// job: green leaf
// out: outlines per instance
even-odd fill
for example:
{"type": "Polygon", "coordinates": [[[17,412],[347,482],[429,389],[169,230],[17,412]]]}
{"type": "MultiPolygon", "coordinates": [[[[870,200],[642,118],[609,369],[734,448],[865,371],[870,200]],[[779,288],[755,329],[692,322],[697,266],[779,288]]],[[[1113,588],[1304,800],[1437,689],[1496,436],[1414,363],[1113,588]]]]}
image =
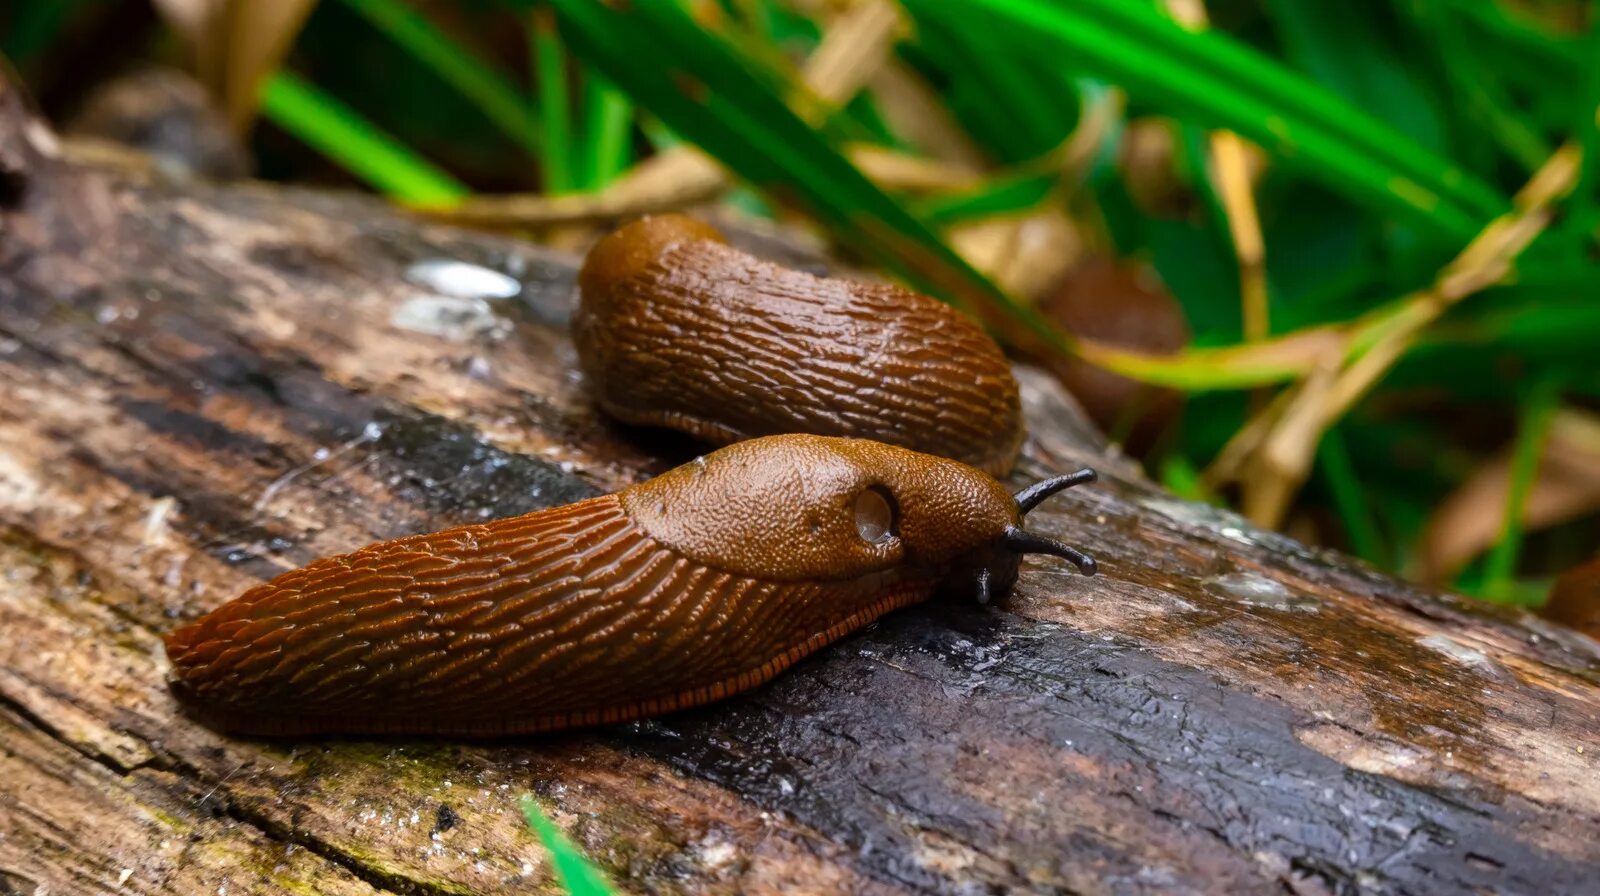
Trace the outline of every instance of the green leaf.
{"type": "Polygon", "coordinates": [[[1572,84],[1582,77],[1586,49],[1581,40],[1573,40],[1546,32],[1508,13],[1504,4],[1479,0],[1444,0],[1461,17],[1468,28],[1485,36],[1487,44],[1505,57],[1486,60],[1486,66],[1506,74],[1519,74],[1533,82],[1544,86],[1572,84]]]}
{"type": "Polygon", "coordinates": [[[1059,184],[1059,178],[1054,174],[1042,174],[1025,172],[991,180],[972,190],[927,198],[913,203],[912,207],[925,222],[941,228],[967,220],[1024,211],[1035,208],[1048,199],[1059,184]]]}
{"type": "Polygon", "coordinates": [[[286,72],[280,72],[262,82],[262,113],[267,119],[320,152],[379,191],[399,200],[422,204],[447,204],[468,195],[468,189],[362,118],[358,113],[307,83],[286,72]]]}
{"type": "Polygon", "coordinates": [[[1083,0],[1057,5],[1038,0],[979,0],[957,5],[924,0],[906,0],[920,17],[946,16],[963,27],[1007,34],[1018,52],[1062,59],[1060,83],[1067,84],[1070,73],[1087,71],[1125,87],[1133,97],[1193,123],[1234,130],[1339,189],[1351,191],[1376,208],[1428,227],[1435,237],[1459,243],[1470,239],[1488,219],[1509,205],[1502,196],[1446,158],[1429,151],[1356,106],[1271,59],[1218,32],[1188,32],[1149,5],[1118,0],[1083,0]]]}
{"type": "Polygon", "coordinates": [[[1559,381],[1552,378],[1541,381],[1532,387],[1522,407],[1517,436],[1513,450],[1510,480],[1499,539],[1486,558],[1482,594],[1491,599],[1504,599],[1509,596],[1522,541],[1522,519],[1528,493],[1538,472],[1540,461],[1561,396],[1559,381]]]}
{"type": "Polygon", "coordinates": [[[1356,0],[1355,4],[1307,3],[1302,0],[1270,0],[1265,4],[1290,55],[1310,76],[1351,102],[1360,105],[1424,146],[1435,151],[1445,149],[1444,129],[1438,108],[1414,70],[1419,53],[1401,53],[1387,26],[1388,0],[1356,0]]]}
{"type": "Polygon", "coordinates": [[[559,41],[553,19],[537,13],[532,20],[530,37],[539,103],[543,188],[546,193],[559,194],[573,190],[578,180],[569,152],[572,142],[570,107],[571,100],[566,64],[566,53],[559,41]]]}
{"type": "Polygon", "coordinates": [[[1216,497],[1206,488],[1201,474],[1187,458],[1181,455],[1170,455],[1162,459],[1159,468],[1159,478],[1163,486],[1176,495],[1187,500],[1216,503],[1216,497]]]}
{"type": "Polygon", "coordinates": [[[1198,346],[1236,345],[1242,336],[1242,323],[1239,299],[1239,277],[1236,257],[1230,250],[1226,230],[1199,227],[1186,221],[1150,218],[1144,224],[1151,260],[1163,282],[1183,306],[1198,346]]]}
{"type": "Polygon", "coordinates": [[[1421,45],[1441,75],[1442,87],[1454,101],[1450,104],[1458,110],[1457,157],[1477,159],[1479,169],[1490,169],[1497,162],[1492,151],[1496,148],[1515,161],[1525,174],[1539,168],[1552,149],[1511,98],[1500,72],[1485,66],[1458,11],[1447,2],[1415,2],[1406,8],[1413,22],[1414,44],[1421,45]]]}
{"type": "Polygon", "coordinates": [[[916,42],[902,45],[900,52],[914,67],[938,82],[939,99],[966,133],[1000,162],[1020,163],[1031,157],[1001,106],[991,101],[992,92],[985,82],[981,66],[966,57],[964,49],[934,22],[920,25],[916,42]]]}
{"type": "Polygon", "coordinates": [[[1335,427],[1325,433],[1318,448],[1318,466],[1353,549],[1358,557],[1375,565],[1383,563],[1386,552],[1371,508],[1367,500],[1367,489],[1357,473],[1339,428],[1335,427]]]}
{"type": "Polygon", "coordinates": [[[634,109],[627,96],[602,77],[592,72],[585,78],[584,137],[579,149],[587,163],[581,167],[580,187],[594,191],[607,185],[626,169],[632,157],[631,139],[634,109]]]}
{"type": "Polygon", "coordinates": [[[1022,163],[1047,153],[1067,139],[1078,118],[1078,90],[1071,88],[1063,90],[1059,79],[1040,76],[1035,55],[1016,52],[1007,34],[973,26],[943,7],[930,14],[927,8],[914,4],[906,4],[914,16],[919,42],[927,44],[928,52],[919,57],[925,65],[938,68],[941,80],[948,84],[948,103],[977,141],[987,146],[1003,162],[1022,163]]]}
{"type": "MultiPolygon", "coordinates": [[[[1578,93],[1578,108],[1574,110],[1577,134],[1583,149],[1583,170],[1579,184],[1573,193],[1572,212],[1573,218],[1584,226],[1593,226],[1597,210],[1600,206],[1600,15],[1594,15],[1585,42],[1588,48],[1582,89],[1578,93]]],[[[1600,235],[1591,234],[1591,244],[1600,242],[1600,235]]]]}
{"type": "Polygon", "coordinates": [[[399,0],[344,0],[345,4],[360,14],[468,99],[509,137],[533,153],[538,149],[537,125],[525,97],[506,77],[492,69],[467,50],[446,36],[412,8],[399,0]]]}
{"type": "Polygon", "coordinates": [[[519,806],[529,827],[533,829],[552,856],[556,872],[563,886],[570,896],[610,896],[614,892],[600,871],[594,867],[559,829],[545,815],[533,795],[525,793],[519,800],[519,806]]]}

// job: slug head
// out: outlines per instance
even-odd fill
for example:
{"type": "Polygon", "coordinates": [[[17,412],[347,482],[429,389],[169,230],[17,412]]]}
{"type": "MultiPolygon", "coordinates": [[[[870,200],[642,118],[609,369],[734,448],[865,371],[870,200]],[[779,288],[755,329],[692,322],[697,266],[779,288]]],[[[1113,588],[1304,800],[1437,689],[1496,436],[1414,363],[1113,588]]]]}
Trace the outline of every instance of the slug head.
{"type": "Polygon", "coordinates": [[[1016,580],[1022,555],[1030,553],[1048,554],[1069,560],[1085,575],[1094,576],[1097,572],[1097,562],[1089,555],[1066,544],[1028,532],[1022,528],[1021,518],[1045,499],[1069,487],[1096,481],[1099,475],[1092,469],[1085,468],[1078,471],[1038,482],[1015,494],[1013,501],[1018,521],[1004,529],[998,539],[983,546],[969,555],[952,576],[951,586],[973,596],[982,605],[1005,599],[1016,580]]]}
{"type": "Polygon", "coordinates": [[[1088,470],[1068,483],[1053,479],[1015,497],[993,477],[966,464],[868,440],[793,434],[739,442],[620,493],[619,498],[632,519],[658,541],[699,562],[728,572],[773,581],[842,581],[882,575],[889,579],[932,577],[972,591],[984,602],[1004,595],[1015,580],[1022,552],[1047,552],[1071,558],[1086,572],[1093,571],[1093,561],[1067,547],[1023,532],[1021,515],[1044,497],[1070,484],[1094,478],[1088,470]]]}

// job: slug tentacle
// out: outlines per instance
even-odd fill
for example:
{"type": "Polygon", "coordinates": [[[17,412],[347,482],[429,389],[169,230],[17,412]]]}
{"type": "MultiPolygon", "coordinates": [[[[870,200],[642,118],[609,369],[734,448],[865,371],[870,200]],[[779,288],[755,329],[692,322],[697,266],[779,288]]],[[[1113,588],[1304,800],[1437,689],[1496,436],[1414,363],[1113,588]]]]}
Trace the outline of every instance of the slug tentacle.
{"type": "MultiPolygon", "coordinates": [[[[1019,526],[1008,526],[1000,538],[1001,545],[1015,554],[1040,553],[1061,557],[1075,564],[1084,575],[1093,576],[1097,574],[1097,563],[1091,556],[1073,547],[1026,531],[1019,526]]],[[[1044,480],[1024,488],[1014,495],[1019,517],[1024,516],[1049,497],[1073,486],[1097,481],[1098,473],[1089,467],[1074,472],[1044,480]]]]}
{"type": "Polygon", "coordinates": [[[1098,480],[1098,473],[1090,468],[1084,468],[1077,471],[1041,481],[1027,487],[1016,493],[1014,497],[1020,513],[1024,516],[1049,497],[1067,488],[1082,484],[1092,483],[1098,480]]]}

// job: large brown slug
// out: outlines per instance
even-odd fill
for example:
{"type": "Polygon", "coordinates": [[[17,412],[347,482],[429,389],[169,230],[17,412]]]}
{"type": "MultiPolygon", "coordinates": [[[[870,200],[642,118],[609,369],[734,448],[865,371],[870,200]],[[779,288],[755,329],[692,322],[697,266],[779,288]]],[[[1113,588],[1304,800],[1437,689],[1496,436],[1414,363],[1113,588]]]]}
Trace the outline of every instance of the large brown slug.
{"type": "Polygon", "coordinates": [[[703,704],[759,685],[806,655],[893,610],[926,599],[942,586],[964,589],[985,602],[1009,592],[1024,552],[1054,553],[1093,573],[1093,560],[1071,548],[1022,531],[1023,514],[1060,489],[1095,478],[1089,469],[1040,483],[1013,496],[994,478],[965,464],[871,441],[785,434],[738,443],[615,494],[508,519],[383,542],[282,574],[165,638],[175,692],[200,717],[225,730],[254,734],[395,733],[478,736],[509,735],[621,721],[703,704]]]}
{"type": "Polygon", "coordinates": [[[957,459],[1001,476],[1010,471],[1024,434],[1017,383],[1002,352],[980,327],[946,304],[900,287],[813,276],[756,258],[728,246],[714,228],[682,215],[641,218],[604,238],[590,252],[579,275],[580,297],[572,328],[580,363],[601,408],[625,422],[676,428],[718,445],[770,434],[797,432],[867,438],[957,459]]]}

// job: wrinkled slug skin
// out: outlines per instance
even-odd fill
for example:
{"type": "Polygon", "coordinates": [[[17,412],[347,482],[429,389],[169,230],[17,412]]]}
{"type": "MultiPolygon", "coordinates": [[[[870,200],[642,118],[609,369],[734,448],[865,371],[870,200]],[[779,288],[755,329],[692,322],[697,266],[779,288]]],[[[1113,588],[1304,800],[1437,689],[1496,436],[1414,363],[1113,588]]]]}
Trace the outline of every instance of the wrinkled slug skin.
{"type": "Polygon", "coordinates": [[[254,734],[395,733],[494,736],[614,722],[710,702],[764,682],[803,656],[896,608],[928,598],[939,579],[959,571],[1021,517],[1008,492],[988,475],[960,463],[862,440],[789,435],[738,443],[622,492],[523,516],[383,542],[282,574],[166,637],[173,691],[199,718],[221,729],[254,734]],[[874,507],[896,509],[891,533],[874,538],[874,507]]]}
{"type": "Polygon", "coordinates": [[[799,432],[867,438],[957,459],[1002,476],[1010,470],[1024,434],[1018,387],[1003,353],[981,328],[948,305],[900,287],[813,276],[755,258],[728,246],[714,228],[682,215],[643,217],[607,236],[591,250],[579,274],[580,296],[572,327],[580,363],[603,410],[628,423],[673,427],[718,445],[775,433],[799,432]]]}

